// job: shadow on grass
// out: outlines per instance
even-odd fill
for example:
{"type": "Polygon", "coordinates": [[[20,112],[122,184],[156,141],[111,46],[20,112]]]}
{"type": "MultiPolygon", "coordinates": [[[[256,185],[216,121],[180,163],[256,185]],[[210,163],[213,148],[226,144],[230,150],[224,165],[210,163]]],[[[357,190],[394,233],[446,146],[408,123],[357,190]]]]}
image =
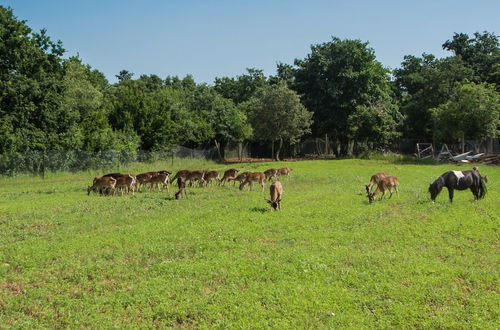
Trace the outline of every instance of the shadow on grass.
{"type": "Polygon", "coordinates": [[[254,207],[249,210],[253,212],[258,212],[262,213],[269,212],[270,210],[269,208],[261,207],[254,207]]]}

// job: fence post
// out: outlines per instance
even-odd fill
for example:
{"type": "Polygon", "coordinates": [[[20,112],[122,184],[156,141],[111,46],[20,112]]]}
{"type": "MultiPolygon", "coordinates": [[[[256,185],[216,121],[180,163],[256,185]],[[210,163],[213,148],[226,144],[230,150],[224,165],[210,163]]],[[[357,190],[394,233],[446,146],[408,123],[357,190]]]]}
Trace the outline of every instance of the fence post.
{"type": "Polygon", "coordinates": [[[43,150],[42,157],[42,165],[41,174],[43,180],[45,177],[45,159],[46,157],[45,150],[43,150]]]}

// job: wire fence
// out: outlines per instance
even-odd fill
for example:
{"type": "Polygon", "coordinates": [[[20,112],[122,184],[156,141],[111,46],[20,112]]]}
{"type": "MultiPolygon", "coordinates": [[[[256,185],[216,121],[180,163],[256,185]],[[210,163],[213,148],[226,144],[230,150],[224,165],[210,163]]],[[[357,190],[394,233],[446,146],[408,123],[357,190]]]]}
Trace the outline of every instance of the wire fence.
{"type": "Polygon", "coordinates": [[[216,148],[193,149],[180,146],[176,146],[172,148],[158,151],[144,151],[112,150],[96,152],[51,150],[52,151],[28,151],[20,153],[12,153],[0,155],[0,175],[8,175],[10,176],[22,173],[30,173],[36,175],[44,176],[46,172],[66,171],[73,172],[87,170],[119,169],[133,163],[138,162],[144,163],[162,161],[170,161],[172,166],[176,160],[189,158],[196,159],[218,159],[218,154],[216,148]]]}

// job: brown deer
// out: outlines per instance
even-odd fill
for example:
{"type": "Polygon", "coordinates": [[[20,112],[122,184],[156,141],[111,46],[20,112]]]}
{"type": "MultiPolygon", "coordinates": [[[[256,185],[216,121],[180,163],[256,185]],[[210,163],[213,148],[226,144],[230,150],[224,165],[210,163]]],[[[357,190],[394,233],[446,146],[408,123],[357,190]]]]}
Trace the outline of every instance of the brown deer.
{"type": "Polygon", "coordinates": [[[205,182],[204,176],[205,172],[203,171],[189,171],[191,172],[187,175],[186,182],[189,180],[190,182],[189,186],[192,187],[194,184],[194,182],[198,181],[200,186],[203,186],[205,182]]]}
{"type": "Polygon", "coordinates": [[[236,176],[233,180],[233,184],[234,186],[237,180],[240,184],[245,180],[247,176],[250,172],[243,172],[236,176]]]}
{"type": "Polygon", "coordinates": [[[134,188],[135,186],[136,180],[134,176],[127,174],[123,174],[125,175],[119,176],[116,180],[115,189],[121,191],[121,195],[123,196],[124,192],[129,193],[130,191],[134,192],[134,188]]]}
{"type": "Polygon", "coordinates": [[[283,192],[283,188],[281,183],[280,181],[276,181],[270,185],[270,195],[271,199],[269,200],[265,199],[273,208],[275,210],[281,210],[281,206],[280,204],[282,197],[283,192]]]}
{"type": "Polygon", "coordinates": [[[219,177],[219,172],[217,171],[206,171],[204,175],[204,179],[206,183],[206,185],[210,184],[212,181],[213,179],[219,186],[221,181],[221,180],[219,177]]]}
{"type": "Polygon", "coordinates": [[[372,203],[375,199],[375,195],[379,193],[380,192],[382,192],[382,196],[381,196],[380,200],[384,198],[385,198],[385,194],[388,189],[390,193],[390,197],[391,199],[393,193],[392,190],[393,188],[397,194],[398,197],[399,195],[398,189],[399,185],[399,182],[397,177],[393,176],[386,176],[379,181],[377,185],[377,188],[374,193],[368,193],[369,202],[372,203]]]}
{"type": "Polygon", "coordinates": [[[156,172],[145,172],[147,173],[142,173],[137,175],[136,178],[136,182],[138,192],[139,190],[142,186],[143,186],[147,185],[152,176],[156,174],[156,172]]]}
{"type": "Polygon", "coordinates": [[[278,170],[276,169],[269,169],[263,172],[265,174],[266,180],[270,181],[271,179],[276,178],[277,178],[278,172],[278,170]]]}
{"type": "Polygon", "coordinates": [[[116,183],[116,179],[115,179],[111,177],[99,177],[101,178],[96,177],[95,179],[94,177],[93,185],[88,187],[87,191],[89,196],[91,191],[96,191],[103,195],[104,192],[111,193],[109,192],[114,192],[116,183]]]}
{"type": "Polygon", "coordinates": [[[388,175],[384,172],[379,172],[371,176],[369,184],[365,186],[368,195],[369,193],[370,195],[372,187],[378,184],[381,180],[382,179],[386,177],[388,175]]]}
{"type": "Polygon", "coordinates": [[[281,177],[281,176],[285,175],[289,178],[288,179],[290,178],[292,169],[290,168],[280,168],[279,170],[278,168],[277,176],[281,177]]]}
{"type": "Polygon", "coordinates": [[[262,191],[264,191],[265,174],[261,172],[251,172],[246,175],[246,176],[245,180],[240,184],[239,189],[243,191],[244,186],[249,183],[250,185],[250,190],[252,190],[253,181],[254,182],[259,182],[262,188],[262,191]]]}
{"type": "Polygon", "coordinates": [[[160,192],[162,186],[166,186],[168,192],[169,190],[169,184],[168,186],[169,180],[169,176],[168,174],[160,173],[156,173],[156,174],[151,176],[151,178],[146,182],[148,183],[150,187],[150,191],[153,191],[156,186],[160,192]]]}
{"type": "Polygon", "coordinates": [[[175,199],[180,199],[182,196],[183,193],[185,197],[188,198],[185,189],[185,181],[183,178],[179,177],[177,180],[177,184],[179,189],[179,191],[175,193],[175,199]]]}
{"type": "Polygon", "coordinates": [[[181,178],[183,178],[185,182],[189,174],[189,173],[193,172],[190,170],[179,170],[176,174],[172,179],[172,184],[176,179],[181,178]]]}
{"type": "Polygon", "coordinates": [[[232,168],[234,169],[229,169],[225,171],[222,180],[221,178],[221,183],[222,185],[227,181],[235,180],[236,178],[236,176],[239,171],[239,170],[232,168]]]}

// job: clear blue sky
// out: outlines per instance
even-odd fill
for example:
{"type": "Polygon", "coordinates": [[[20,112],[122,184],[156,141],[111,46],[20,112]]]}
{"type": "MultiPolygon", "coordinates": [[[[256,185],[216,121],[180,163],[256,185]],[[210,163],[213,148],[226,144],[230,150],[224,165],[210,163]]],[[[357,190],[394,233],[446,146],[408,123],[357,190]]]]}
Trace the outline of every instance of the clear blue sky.
{"type": "Polygon", "coordinates": [[[303,58],[310,52],[310,45],[329,41],[331,36],[368,41],[378,59],[385,67],[398,68],[405,55],[420,55],[424,52],[441,57],[447,55],[440,46],[456,32],[472,33],[485,30],[498,34],[500,30],[500,1],[473,0],[419,1],[358,0],[330,1],[217,0],[196,1],[154,0],[132,1],[104,0],[0,0],[0,5],[12,7],[17,18],[25,20],[35,31],[45,27],[52,39],[61,39],[69,57],[78,53],[84,62],[103,72],[111,82],[117,81],[114,76],[122,69],[128,69],[137,77],[141,74],[156,74],[163,78],[169,75],[193,75],[196,82],[212,83],[215,77],[241,75],[248,66],[263,69],[266,75],[275,74],[276,62],[292,63],[294,58],[303,58]]]}

